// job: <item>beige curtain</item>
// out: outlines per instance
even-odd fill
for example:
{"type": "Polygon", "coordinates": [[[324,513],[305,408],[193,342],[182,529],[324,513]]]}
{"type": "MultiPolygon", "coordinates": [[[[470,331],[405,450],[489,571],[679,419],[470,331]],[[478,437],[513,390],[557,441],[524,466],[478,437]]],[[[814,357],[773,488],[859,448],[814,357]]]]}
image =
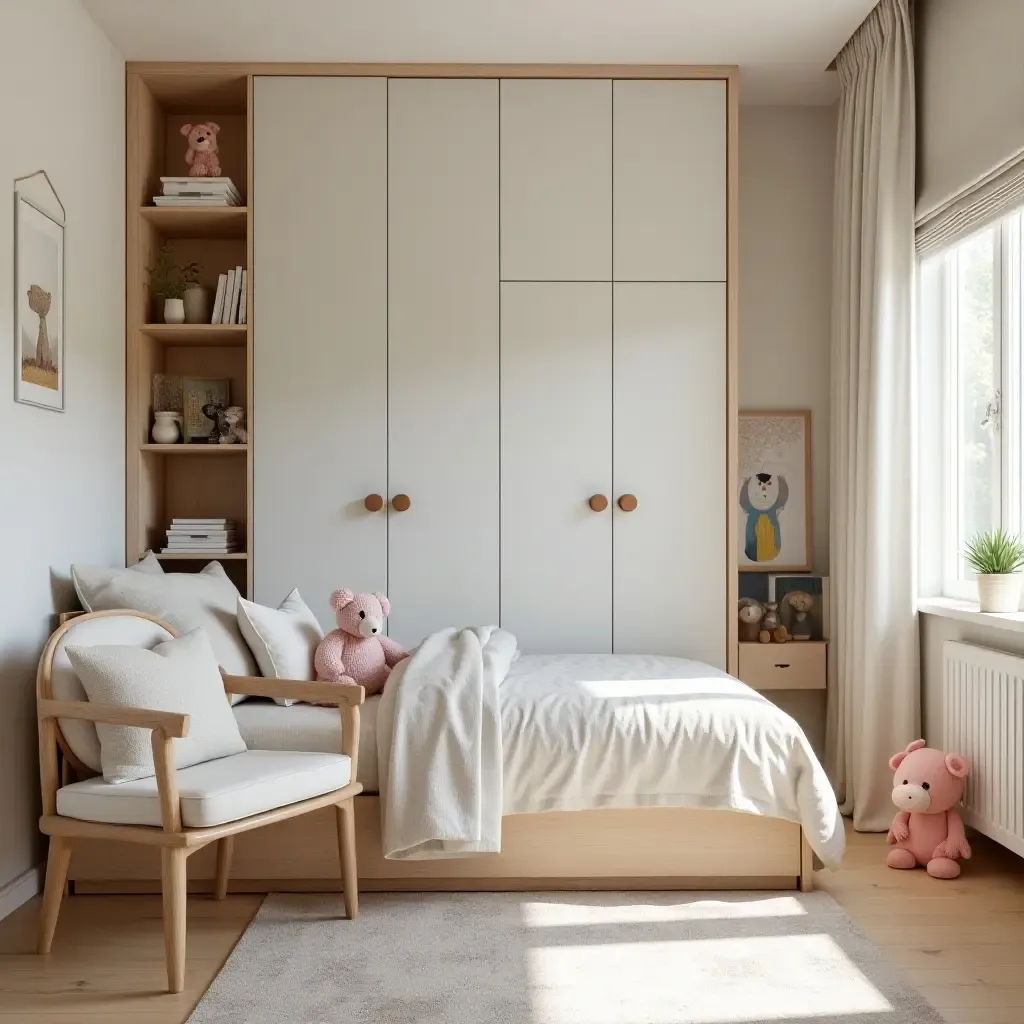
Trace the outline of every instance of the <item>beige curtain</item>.
{"type": "Polygon", "coordinates": [[[836,59],[841,86],[835,178],[831,379],[831,573],[834,604],[826,763],[843,808],[860,831],[885,830],[894,814],[887,758],[919,735],[920,723],[918,644],[915,610],[912,389],[912,290],[914,273],[915,119],[913,56],[909,0],[881,0],[836,59]]]}

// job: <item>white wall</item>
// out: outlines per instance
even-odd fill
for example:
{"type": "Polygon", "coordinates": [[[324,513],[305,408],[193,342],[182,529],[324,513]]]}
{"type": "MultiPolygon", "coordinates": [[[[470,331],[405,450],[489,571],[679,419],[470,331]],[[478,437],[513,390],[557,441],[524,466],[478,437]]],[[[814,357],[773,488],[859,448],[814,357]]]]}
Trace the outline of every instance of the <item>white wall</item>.
{"type": "MultiPolygon", "coordinates": [[[[741,107],[739,146],[740,176],[739,199],[740,272],[739,408],[811,409],[812,415],[812,486],[814,570],[826,574],[829,566],[828,446],[833,174],[836,121],[835,107],[756,107],[741,107]]],[[[818,753],[824,750],[824,692],[778,694],[778,702],[799,721],[818,753]]]]}
{"type": "MultiPolygon", "coordinates": [[[[0,581],[0,724],[0,888],[32,867],[43,852],[36,828],[39,806],[34,703],[34,668],[57,611],[75,606],[66,575],[71,561],[124,564],[124,62],[76,0],[2,0],[0,16],[0,181],[9,198],[0,203],[0,514],[3,572],[0,581]],[[13,177],[45,167],[66,206],[66,412],[62,414],[13,402],[13,202],[10,198],[13,177]]],[[[55,206],[44,184],[26,190],[38,203],[55,206]]]]}

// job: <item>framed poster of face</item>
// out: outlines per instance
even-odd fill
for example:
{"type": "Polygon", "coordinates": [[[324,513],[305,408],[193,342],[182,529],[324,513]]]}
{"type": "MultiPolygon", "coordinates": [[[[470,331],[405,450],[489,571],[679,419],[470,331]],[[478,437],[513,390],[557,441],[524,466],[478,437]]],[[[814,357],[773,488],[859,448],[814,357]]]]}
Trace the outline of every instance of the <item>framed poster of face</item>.
{"type": "Polygon", "coordinates": [[[64,226],[20,193],[15,192],[15,275],[14,376],[16,401],[62,412],[64,407],[65,363],[65,301],[64,226]]]}
{"type": "Polygon", "coordinates": [[[739,570],[749,572],[797,572],[810,570],[812,529],[811,510],[810,437],[810,410],[794,411],[761,411],[741,412],[739,416],[739,511],[738,520],[739,570]]]}

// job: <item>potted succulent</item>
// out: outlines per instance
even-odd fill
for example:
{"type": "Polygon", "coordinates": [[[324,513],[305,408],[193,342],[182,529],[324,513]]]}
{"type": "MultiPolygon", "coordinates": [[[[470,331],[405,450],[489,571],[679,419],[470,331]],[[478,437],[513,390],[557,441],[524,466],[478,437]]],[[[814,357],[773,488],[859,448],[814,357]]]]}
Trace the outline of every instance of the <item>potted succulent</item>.
{"type": "Polygon", "coordinates": [[[151,289],[154,296],[164,300],[163,311],[164,322],[168,324],[182,324],[185,320],[183,297],[185,288],[185,282],[182,269],[173,262],[173,250],[169,244],[164,244],[157,254],[155,266],[145,268],[150,276],[151,289]]]}
{"type": "Polygon", "coordinates": [[[1022,587],[1021,569],[1024,564],[1024,541],[1019,534],[1010,534],[1000,528],[994,531],[976,534],[969,542],[965,551],[965,560],[977,575],[980,612],[1015,612],[1019,610],[1022,587]]]}

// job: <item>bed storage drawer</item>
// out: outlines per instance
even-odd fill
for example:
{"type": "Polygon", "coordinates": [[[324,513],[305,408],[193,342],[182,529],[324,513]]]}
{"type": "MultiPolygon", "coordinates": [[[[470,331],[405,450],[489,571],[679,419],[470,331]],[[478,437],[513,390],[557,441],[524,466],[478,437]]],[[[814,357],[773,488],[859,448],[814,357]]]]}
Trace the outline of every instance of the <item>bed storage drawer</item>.
{"type": "Polygon", "coordinates": [[[757,690],[826,689],[827,642],[822,641],[793,641],[783,644],[739,643],[739,677],[744,683],[757,690]]]}

